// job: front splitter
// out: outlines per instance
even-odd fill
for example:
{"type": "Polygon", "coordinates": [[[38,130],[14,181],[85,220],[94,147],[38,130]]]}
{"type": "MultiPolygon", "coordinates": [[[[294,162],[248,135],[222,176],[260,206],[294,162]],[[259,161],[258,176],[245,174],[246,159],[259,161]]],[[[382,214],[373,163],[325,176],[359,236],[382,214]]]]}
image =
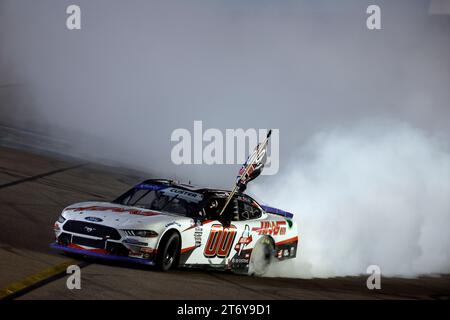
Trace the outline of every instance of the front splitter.
{"type": "Polygon", "coordinates": [[[80,255],[87,256],[100,259],[105,260],[120,262],[125,262],[141,264],[147,265],[151,265],[151,266],[155,265],[154,261],[150,260],[143,259],[130,257],[126,257],[109,254],[105,254],[91,251],[87,249],[82,249],[76,248],[60,245],[56,243],[53,243],[49,246],[54,249],[59,250],[66,252],[80,255]]]}

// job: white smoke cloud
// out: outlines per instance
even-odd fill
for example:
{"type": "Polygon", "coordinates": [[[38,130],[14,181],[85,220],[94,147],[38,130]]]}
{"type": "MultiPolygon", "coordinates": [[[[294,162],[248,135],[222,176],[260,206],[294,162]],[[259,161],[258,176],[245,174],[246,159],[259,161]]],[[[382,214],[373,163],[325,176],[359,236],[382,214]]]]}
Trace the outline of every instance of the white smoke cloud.
{"type": "Polygon", "coordinates": [[[260,198],[275,206],[294,212],[300,235],[298,258],[294,261],[279,264],[270,272],[271,276],[306,277],[325,277],[363,274],[370,264],[380,265],[383,275],[398,275],[407,277],[431,273],[448,273],[450,269],[450,236],[448,231],[450,224],[450,156],[446,145],[437,138],[404,124],[386,123],[367,123],[356,128],[336,130],[319,134],[304,147],[299,149],[296,155],[278,176],[272,178],[271,188],[255,184],[251,190],[260,198]]]}
{"type": "MultiPolygon", "coordinates": [[[[206,185],[229,188],[240,166],[175,165],[171,160],[171,133],[178,128],[192,129],[194,120],[202,120],[207,128],[229,129],[242,128],[280,128],[280,174],[274,177],[261,177],[250,187],[268,203],[295,212],[301,235],[299,257],[295,262],[283,264],[289,271],[281,274],[291,276],[326,276],[364,273],[369,264],[379,264],[384,274],[413,275],[432,272],[449,272],[449,153],[435,138],[405,125],[381,124],[322,133],[296,154],[290,149],[324,127],[343,126],[365,119],[381,117],[408,122],[429,132],[439,132],[449,141],[450,92],[448,88],[450,60],[450,20],[431,15],[421,1],[376,1],[383,9],[383,31],[370,32],[365,28],[366,5],[352,1],[271,1],[134,1],[133,5],[118,0],[76,1],[82,9],[82,31],[67,31],[65,24],[67,2],[42,0],[36,5],[29,1],[0,1],[0,127],[11,128],[13,135],[25,129],[27,144],[93,161],[142,170],[152,176],[169,177],[206,185]],[[34,140],[41,134],[48,137],[48,143],[34,140]],[[289,165],[283,160],[293,157],[289,165]]],[[[0,131],[0,143],[9,138],[0,131]]]]}
{"type": "Polygon", "coordinates": [[[0,126],[49,137],[50,143],[38,143],[39,147],[91,161],[141,170],[152,176],[174,178],[198,184],[229,188],[241,163],[233,165],[176,165],[171,160],[171,133],[178,128],[187,129],[192,133],[194,120],[202,120],[205,129],[269,128],[280,129],[280,166],[291,155],[289,147],[324,127],[343,125],[368,118],[383,117],[402,120],[429,131],[443,131],[450,137],[449,119],[450,83],[450,20],[428,14],[428,1],[376,1],[382,9],[382,30],[372,31],[366,29],[366,3],[359,1],[274,1],[136,0],[132,2],[119,0],[76,0],[82,11],[82,30],[71,31],[66,28],[66,8],[72,2],[48,0],[0,0],[0,126]]]}

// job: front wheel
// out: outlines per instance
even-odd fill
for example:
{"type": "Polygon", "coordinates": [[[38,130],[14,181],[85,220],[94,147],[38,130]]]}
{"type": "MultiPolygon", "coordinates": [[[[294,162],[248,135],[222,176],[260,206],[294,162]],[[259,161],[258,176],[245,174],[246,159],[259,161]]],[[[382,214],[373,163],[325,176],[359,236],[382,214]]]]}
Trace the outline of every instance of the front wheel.
{"type": "Polygon", "coordinates": [[[268,237],[264,237],[259,240],[252,251],[249,264],[249,272],[248,270],[249,275],[261,276],[265,274],[268,270],[273,260],[274,252],[274,245],[272,240],[268,237]]]}
{"type": "Polygon", "coordinates": [[[156,266],[162,271],[168,271],[171,267],[176,266],[178,259],[179,255],[180,241],[180,237],[177,233],[173,233],[162,240],[162,242],[159,247],[158,250],[156,262],[156,266]]]}

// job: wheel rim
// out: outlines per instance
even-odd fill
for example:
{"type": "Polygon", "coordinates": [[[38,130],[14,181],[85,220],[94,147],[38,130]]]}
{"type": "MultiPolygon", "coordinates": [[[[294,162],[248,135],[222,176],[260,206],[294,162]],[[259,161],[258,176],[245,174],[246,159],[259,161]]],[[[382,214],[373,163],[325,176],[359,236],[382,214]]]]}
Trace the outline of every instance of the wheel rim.
{"type": "Polygon", "coordinates": [[[249,270],[251,274],[260,276],[266,273],[272,261],[272,246],[267,243],[260,242],[254,249],[250,262],[249,270]]]}
{"type": "Polygon", "coordinates": [[[164,258],[164,264],[165,266],[169,266],[173,263],[176,252],[178,242],[176,241],[171,241],[168,246],[164,258]]]}

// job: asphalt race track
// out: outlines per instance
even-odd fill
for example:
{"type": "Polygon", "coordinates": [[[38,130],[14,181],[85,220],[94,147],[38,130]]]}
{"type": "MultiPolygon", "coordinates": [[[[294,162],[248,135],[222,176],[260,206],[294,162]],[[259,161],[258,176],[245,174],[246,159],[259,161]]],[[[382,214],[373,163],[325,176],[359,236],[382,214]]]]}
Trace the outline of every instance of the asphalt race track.
{"type": "Polygon", "coordinates": [[[382,278],[382,290],[367,290],[365,276],[354,277],[318,279],[260,278],[234,275],[229,273],[184,269],[162,273],[146,267],[105,263],[97,261],[85,261],[54,252],[47,246],[53,239],[52,225],[63,207],[75,202],[89,200],[110,200],[141,179],[124,170],[109,168],[73,160],[64,160],[10,148],[0,147],[0,297],[23,299],[337,299],[448,299],[450,295],[450,275],[427,277],[416,279],[382,278]],[[77,263],[82,267],[81,290],[69,290],[66,286],[66,265],[77,263]]]}

